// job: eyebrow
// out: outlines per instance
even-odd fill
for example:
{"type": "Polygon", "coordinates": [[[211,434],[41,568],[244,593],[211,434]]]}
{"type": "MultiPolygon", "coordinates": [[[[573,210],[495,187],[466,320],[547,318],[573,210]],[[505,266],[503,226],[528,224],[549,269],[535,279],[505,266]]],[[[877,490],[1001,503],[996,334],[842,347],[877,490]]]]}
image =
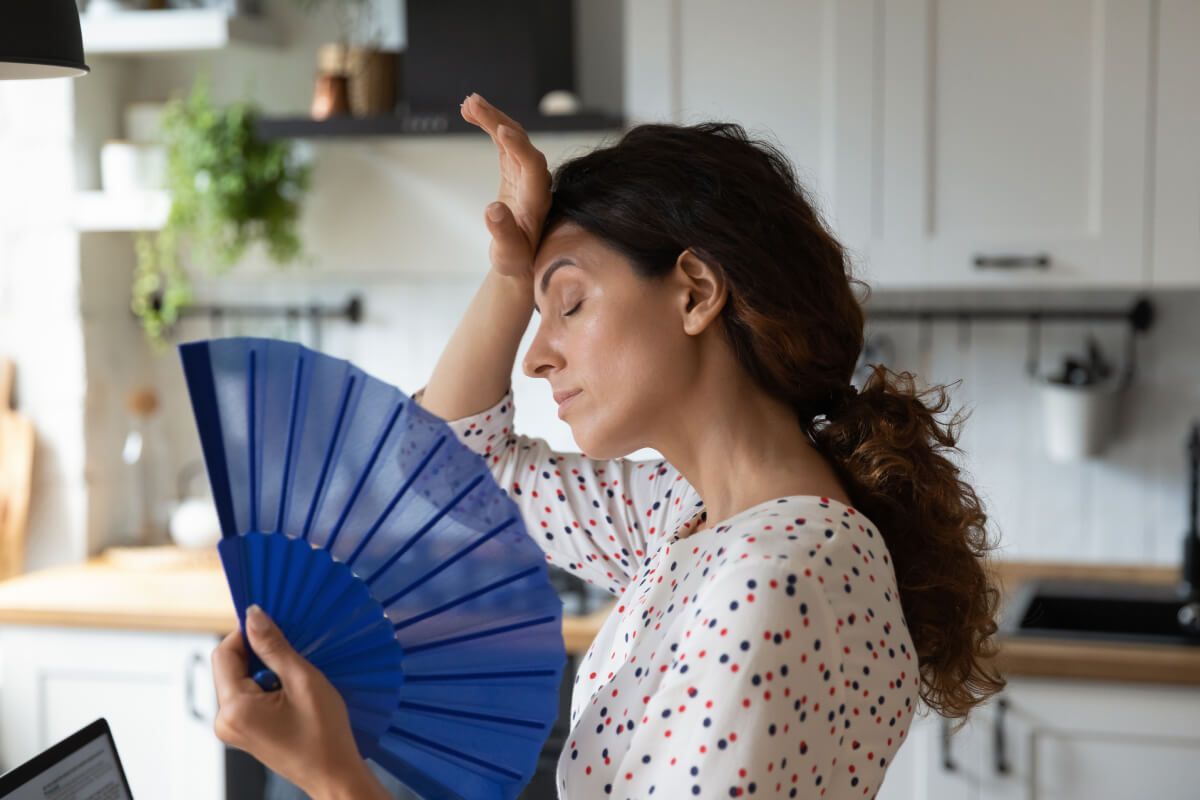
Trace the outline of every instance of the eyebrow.
{"type": "MultiPolygon", "coordinates": [[[[564,266],[579,266],[573,259],[564,256],[554,260],[544,272],[541,281],[541,290],[543,295],[545,294],[551,277],[555,271],[564,266]]],[[[534,308],[540,315],[540,310],[535,302],[534,308]]]]}

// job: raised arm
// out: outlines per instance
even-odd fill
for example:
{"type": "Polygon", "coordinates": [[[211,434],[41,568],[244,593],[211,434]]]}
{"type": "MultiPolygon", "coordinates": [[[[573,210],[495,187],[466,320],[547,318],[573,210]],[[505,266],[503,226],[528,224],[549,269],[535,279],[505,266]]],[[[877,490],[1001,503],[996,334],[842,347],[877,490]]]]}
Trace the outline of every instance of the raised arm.
{"type": "Polygon", "coordinates": [[[519,344],[533,312],[533,265],[542,226],[550,204],[550,177],[544,156],[533,147],[521,126],[473,95],[463,106],[463,117],[490,133],[499,151],[501,180],[498,202],[488,208],[500,212],[497,220],[485,214],[493,239],[490,251],[492,265],[441,356],[426,386],[412,395],[417,403],[451,423],[460,440],[486,458],[494,477],[519,506],[529,532],[546,553],[549,561],[619,595],[647,556],[697,502],[691,488],[666,462],[601,461],[577,453],[554,452],[544,440],[514,433],[511,376],[519,344]]]}
{"type": "Polygon", "coordinates": [[[419,404],[444,419],[452,420],[474,414],[493,405],[508,388],[516,353],[533,311],[533,265],[543,223],[550,206],[550,178],[544,154],[534,148],[522,126],[474,94],[462,103],[462,117],[490,134],[499,155],[500,181],[497,202],[490,204],[483,217],[492,236],[489,254],[492,266],[433,370],[419,404]]]}

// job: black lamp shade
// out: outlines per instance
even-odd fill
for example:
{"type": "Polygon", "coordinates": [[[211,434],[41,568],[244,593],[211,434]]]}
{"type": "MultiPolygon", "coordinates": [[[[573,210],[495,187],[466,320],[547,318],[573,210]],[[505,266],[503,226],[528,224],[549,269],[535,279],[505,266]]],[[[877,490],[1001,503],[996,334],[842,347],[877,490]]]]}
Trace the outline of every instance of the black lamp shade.
{"type": "Polygon", "coordinates": [[[0,79],[23,79],[82,76],[91,70],[84,61],[81,29],[75,0],[1,0],[0,5],[0,79]]]}

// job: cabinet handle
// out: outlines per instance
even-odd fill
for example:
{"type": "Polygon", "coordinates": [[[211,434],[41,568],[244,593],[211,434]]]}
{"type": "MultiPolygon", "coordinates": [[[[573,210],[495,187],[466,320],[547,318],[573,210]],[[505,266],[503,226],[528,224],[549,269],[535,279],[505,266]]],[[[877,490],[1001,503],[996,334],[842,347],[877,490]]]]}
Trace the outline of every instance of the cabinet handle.
{"type": "Polygon", "coordinates": [[[1008,709],[1008,702],[1006,698],[998,698],[997,703],[997,708],[994,725],[994,739],[995,769],[997,773],[1007,775],[1012,773],[1011,764],[1007,757],[1006,738],[1004,725],[1005,715],[1008,709]]]}
{"type": "Polygon", "coordinates": [[[195,672],[198,664],[203,664],[204,657],[198,653],[193,653],[185,672],[186,698],[189,712],[197,721],[208,721],[208,719],[197,707],[195,693],[195,672]]]}
{"type": "Polygon", "coordinates": [[[1041,253],[1030,255],[1002,254],[990,255],[978,254],[974,256],[974,265],[978,268],[994,268],[1013,269],[1022,268],[1049,269],[1051,262],[1050,254],[1041,253]]]}
{"type": "Polygon", "coordinates": [[[950,772],[956,772],[958,767],[951,754],[951,730],[949,721],[943,717],[940,721],[941,731],[941,740],[942,762],[944,770],[950,772]]]}

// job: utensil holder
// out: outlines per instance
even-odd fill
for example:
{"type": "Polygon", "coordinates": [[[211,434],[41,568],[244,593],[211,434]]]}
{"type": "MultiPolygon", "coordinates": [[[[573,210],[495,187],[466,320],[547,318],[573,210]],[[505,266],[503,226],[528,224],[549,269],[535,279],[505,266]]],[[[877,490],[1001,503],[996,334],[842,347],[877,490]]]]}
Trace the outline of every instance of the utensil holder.
{"type": "Polygon", "coordinates": [[[1114,379],[1091,385],[1077,385],[1057,383],[1042,379],[1038,383],[1044,425],[1043,436],[1046,453],[1050,460],[1061,463],[1080,461],[1101,454],[1113,437],[1117,420],[1117,410],[1123,389],[1121,381],[1114,379]]]}

